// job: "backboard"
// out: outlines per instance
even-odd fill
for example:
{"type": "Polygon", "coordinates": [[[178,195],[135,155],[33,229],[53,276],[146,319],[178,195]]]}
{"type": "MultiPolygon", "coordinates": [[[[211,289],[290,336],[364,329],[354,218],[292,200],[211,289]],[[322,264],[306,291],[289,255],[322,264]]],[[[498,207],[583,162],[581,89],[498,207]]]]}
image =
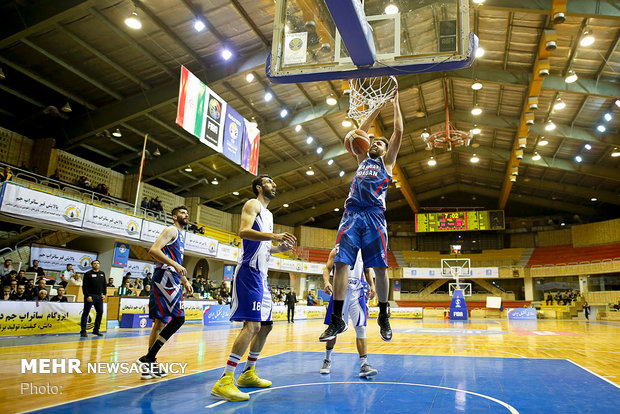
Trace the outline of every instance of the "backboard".
{"type": "Polygon", "coordinates": [[[276,0],[272,52],[266,63],[266,74],[273,83],[289,83],[336,79],[345,79],[451,70],[470,66],[473,62],[478,42],[476,37],[469,30],[469,0],[276,0]]]}
{"type": "Polygon", "coordinates": [[[455,290],[462,290],[463,292],[463,296],[466,297],[471,297],[472,295],[472,284],[470,283],[466,283],[462,282],[458,283],[450,282],[449,285],[449,290],[448,292],[450,297],[452,297],[455,290]]]}
{"type": "Polygon", "coordinates": [[[459,258],[457,259],[441,259],[441,266],[442,276],[447,277],[451,277],[457,280],[462,277],[465,278],[471,276],[470,259],[467,258],[463,259],[459,258]]]}

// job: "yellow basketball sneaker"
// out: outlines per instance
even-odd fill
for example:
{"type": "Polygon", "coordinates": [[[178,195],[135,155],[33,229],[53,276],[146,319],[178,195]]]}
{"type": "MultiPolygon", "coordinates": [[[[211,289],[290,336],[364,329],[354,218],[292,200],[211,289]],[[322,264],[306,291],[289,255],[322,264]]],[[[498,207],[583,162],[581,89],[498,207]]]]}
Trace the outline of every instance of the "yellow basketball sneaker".
{"type": "Polygon", "coordinates": [[[212,389],[211,394],[214,397],[230,401],[244,401],[249,399],[249,394],[242,392],[235,386],[234,381],[234,376],[233,372],[228,372],[219,379],[212,389]]]}
{"type": "Polygon", "coordinates": [[[259,378],[257,374],[254,366],[251,366],[248,370],[244,371],[238,379],[236,384],[240,387],[253,388],[264,388],[269,387],[273,384],[271,381],[259,378]]]}

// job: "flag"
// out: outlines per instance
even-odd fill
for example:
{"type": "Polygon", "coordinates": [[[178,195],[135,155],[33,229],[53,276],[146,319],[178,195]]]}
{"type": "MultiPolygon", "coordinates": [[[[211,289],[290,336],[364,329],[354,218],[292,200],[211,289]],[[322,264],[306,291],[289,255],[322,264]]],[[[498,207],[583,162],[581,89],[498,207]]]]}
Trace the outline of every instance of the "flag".
{"type": "Polygon", "coordinates": [[[223,148],[222,153],[228,158],[237,164],[241,164],[241,157],[243,137],[245,126],[245,119],[236,111],[232,107],[228,106],[225,119],[224,128],[223,148]]]}
{"type": "Polygon", "coordinates": [[[256,124],[245,120],[245,129],[243,139],[243,149],[241,166],[249,172],[257,176],[258,168],[259,149],[260,139],[260,132],[256,126],[256,124]]]}
{"type": "Polygon", "coordinates": [[[206,85],[199,80],[196,76],[191,73],[183,66],[181,72],[181,79],[176,123],[190,133],[200,139],[204,137],[205,133],[205,121],[206,123],[205,109],[206,85]]]}

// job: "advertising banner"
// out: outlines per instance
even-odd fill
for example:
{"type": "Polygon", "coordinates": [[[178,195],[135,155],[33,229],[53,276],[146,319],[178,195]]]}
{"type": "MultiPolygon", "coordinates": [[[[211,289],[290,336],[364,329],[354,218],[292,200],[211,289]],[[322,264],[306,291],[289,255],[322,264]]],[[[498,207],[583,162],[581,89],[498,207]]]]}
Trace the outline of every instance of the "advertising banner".
{"type": "Polygon", "coordinates": [[[57,223],[78,228],[82,226],[82,222],[85,209],[85,204],[80,202],[29,189],[10,182],[5,182],[2,194],[2,203],[0,207],[0,211],[27,217],[29,219],[39,220],[57,223]]]}
{"type": "Polygon", "coordinates": [[[131,277],[136,278],[144,278],[149,273],[153,273],[156,265],[156,263],[152,262],[138,260],[132,259],[128,259],[127,264],[124,270],[125,273],[129,272],[131,273],[131,277]]]}
{"type": "Polygon", "coordinates": [[[185,250],[209,256],[216,256],[219,243],[218,240],[198,234],[196,234],[189,232],[185,232],[185,250]]]}
{"type": "MultiPolygon", "coordinates": [[[[42,334],[74,333],[79,332],[82,313],[84,305],[80,303],[30,302],[13,301],[0,301],[0,336],[8,336],[42,334]]],[[[93,307],[88,317],[87,330],[93,329],[96,314],[93,307]]],[[[107,330],[107,304],[104,302],[101,331],[107,330]]]]}
{"type": "Polygon", "coordinates": [[[323,270],[325,267],[325,265],[320,263],[303,262],[303,268],[302,272],[304,273],[313,274],[323,274],[323,270]]]}
{"type": "Polygon", "coordinates": [[[537,320],[537,312],[535,308],[507,308],[507,315],[509,320],[537,320]]]}
{"type": "MultiPolygon", "coordinates": [[[[423,307],[399,307],[397,308],[390,308],[391,318],[410,319],[423,319],[423,307]]],[[[369,307],[369,318],[376,318],[379,313],[379,307],[369,307]]]]}
{"type": "Polygon", "coordinates": [[[241,154],[242,150],[243,136],[245,129],[245,119],[236,111],[231,107],[229,105],[225,117],[222,154],[237,164],[241,164],[241,154]]]}
{"type": "Polygon", "coordinates": [[[223,305],[203,304],[203,325],[230,324],[230,305],[223,305]]]}
{"type": "Polygon", "coordinates": [[[304,263],[300,261],[297,261],[289,259],[281,259],[280,264],[280,269],[284,271],[302,272],[303,270],[304,263]]]}
{"type": "Polygon", "coordinates": [[[115,245],[113,262],[113,266],[120,267],[126,267],[129,257],[129,245],[125,243],[118,243],[118,241],[115,245]]]}
{"type": "Polygon", "coordinates": [[[109,234],[113,234],[118,236],[139,239],[141,230],[142,219],[91,205],[86,205],[83,224],[83,228],[101,231],[109,234]]]}
{"type": "Polygon", "coordinates": [[[235,247],[223,244],[220,243],[217,248],[217,253],[216,258],[224,260],[232,261],[236,262],[239,253],[239,249],[235,247]]]}
{"type": "Polygon", "coordinates": [[[206,89],[208,99],[205,104],[206,118],[206,124],[205,133],[200,141],[220,153],[222,153],[223,146],[224,120],[226,112],[227,103],[207,86],[206,89]]]}
{"type": "Polygon", "coordinates": [[[268,268],[276,270],[276,269],[280,269],[281,260],[283,259],[273,255],[270,255],[268,261],[268,268]]]}
{"type": "MultiPolygon", "coordinates": [[[[424,279],[429,279],[450,278],[453,276],[446,276],[442,275],[441,268],[403,268],[403,278],[424,279]]],[[[472,267],[470,275],[461,275],[461,278],[465,279],[472,278],[499,278],[499,267],[472,267]]]]}
{"type": "Polygon", "coordinates": [[[155,242],[156,240],[166,227],[165,225],[155,222],[144,219],[142,222],[142,226],[140,236],[140,240],[150,242],[155,242]]]}
{"type": "Polygon", "coordinates": [[[232,281],[234,273],[235,266],[233,265],[224,265],[224,269],[223,278],[224,281],[232,281]]]}
{"type": "Polygon", "coordinates": [[[93,252],[76,251],[67,249],[42,245],[36,244],[31,244],[31,260],[39,260],[39,266],[45,270],[60,271],[66,270],[66,264],[73,264],[75,272],[83,273],[91,269],[91,262],[97,259],[98,254],[93,252]]]}
{"type": "MultiPolygon", "coordinates": [[[[119,322],[124,314],[128,313],[132,314],[149,313],[148,307],[149,303],[149,297],[139,298],[123,297],[120,299],[119,312],[119,322]]],[[[203,319],[203,304],[213,304],[216,302],[210,301],[211,302],[196,300],[184,300],[183,305],[186,320],[199,321],[203,319]]]]}

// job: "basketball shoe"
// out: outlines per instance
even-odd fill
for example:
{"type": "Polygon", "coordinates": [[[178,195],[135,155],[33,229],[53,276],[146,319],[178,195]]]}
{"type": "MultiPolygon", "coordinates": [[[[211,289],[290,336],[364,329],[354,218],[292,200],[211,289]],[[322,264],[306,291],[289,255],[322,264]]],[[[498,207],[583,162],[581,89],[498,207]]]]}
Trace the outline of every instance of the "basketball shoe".
{"type": "Polygon", "coordinates": [[[156,360],[147,359],[146,356],[138,358],[137,362],[139,365],[141,377],[143,380],[162,378],[161,377],[157,364],[156,366],[156,360]]]}
{"type": "Polygon", "coordinates": [[[380,328],[380,335],[382,340],[386,341],[390,341],[392,338],[392,331],[389,320],[390,317],[389,310],[388,313],[378,315],[377,322],[380,328]]]}
{"type": "Polygon", "coordinates": [[[272,382],[268,380],[262,379],[257,375],[254,365],[241,374],[237,381],[237,386],[247,388],[265,388],[271,386],[272,382]]]}
{"type": "Polygon", "coordinates": [[[242,392],[235,386],[234,381],[234,377],[233,372],[227,372],[219,379],[212,389],[211,394],[213,397],[230,401],[244,401],[249,399],[249,394],[242,392]]]}
{"type": "Polygon", "coordinates": [[[377,375],[378,371],[371,366],[370,364],[366,363],[360,366],[359,377],[362,378],[367,378],[372,376],[377,375]]]}
{"type": "Polygon", "coordinates": [[[319,341],[324,342],[329,341],[333,339],[339,334],[346,330],[347,326],[343,319],[341,315],[332,314],[331,319],[331,323],[324,332],[320,335],[319,341]]]}
{"type": "Polygon", "coordinates": [[[321,373],[319,374],[330,374],[331,365],[331,361],[326,359],[324,359],[323,364],[319,372],[321,373]]]}

